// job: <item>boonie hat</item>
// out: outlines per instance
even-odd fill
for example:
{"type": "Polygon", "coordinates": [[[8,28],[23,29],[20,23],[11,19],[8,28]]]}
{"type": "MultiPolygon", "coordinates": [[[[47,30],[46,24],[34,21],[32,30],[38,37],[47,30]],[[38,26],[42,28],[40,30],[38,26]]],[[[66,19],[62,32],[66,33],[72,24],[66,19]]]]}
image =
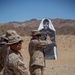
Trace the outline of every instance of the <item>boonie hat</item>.
{"type": "Polygon", "coordinates": [[[15,30],[8,30],[5,35],[5,39],[9,40],[7,42],[7,44],[12,44],[16,43],[20,41],[23,41],[20,36],[19,36],[15,30]]]}
{"type": "Polygon", "coordinates": [[[31,34],[32,35],[41,35],[41,32],[38,30],[33,30],[31,34]]]}
{"type": "Polygon", "coordinates": [[[7,43],[7,41],[9,40],[5,39],[5,35],[2,35],[0,38],[0,44],[4,44],[3,45],[7,43]]]}

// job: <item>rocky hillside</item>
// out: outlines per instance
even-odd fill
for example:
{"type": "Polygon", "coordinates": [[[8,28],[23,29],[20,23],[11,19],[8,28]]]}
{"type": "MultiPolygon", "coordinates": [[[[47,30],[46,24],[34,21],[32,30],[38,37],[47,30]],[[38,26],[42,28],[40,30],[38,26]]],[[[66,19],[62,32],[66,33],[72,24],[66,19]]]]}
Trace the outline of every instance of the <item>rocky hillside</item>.
{"type": "MultiPolygon", "coordinates": [[[[12,29],[16,30],[21,36],[30,35],[30,33],[33,29],[37,29],[38,28],[41,21],[42,20],[33,19],[28,21],[22,22],[12,22],[1,24],[0,22],[0,35],[1,35],[7,31],[7,30],[12,29]]],[[[75,35],[75,20],[67,20],[69,19],[63,20],[65,19],[60,19],[56,18],[58,19],[51,19],[52,22],[56,30],[56,34],[58,34],[63,35],[61,34],[65,35],[68,34],[75,35]]]]}

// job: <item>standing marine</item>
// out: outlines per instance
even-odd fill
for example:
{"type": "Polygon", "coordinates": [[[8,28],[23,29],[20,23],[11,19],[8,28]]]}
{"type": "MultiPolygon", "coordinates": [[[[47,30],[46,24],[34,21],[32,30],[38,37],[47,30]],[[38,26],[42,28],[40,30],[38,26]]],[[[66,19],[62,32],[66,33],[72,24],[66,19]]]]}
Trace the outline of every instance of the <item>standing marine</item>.
{"type": "Polygon", "coordinates": [[[7,53],[5,67],[4,68],[3,75],[29,75],[29,71],[28,73],[26,66],[25,68],[25,65],[23,61],[23,58],[20,52],[20,51],[22,48],[22,43],[23,41],[20,36],[16,33],[11,32],[11,30],[10,30],[8,31],[7,31],[5,35],[5,39],[7,39],[7,44],[10,48],[8,52],[7,53]]]}
{"type": "Polygon", "coordinates": [[[6,57],[8,49],[9,51],[9,47],[10,46],[6,45],[7,40],[3,37],[6,35],[2,35],[0,38],[0,74],[1,74],[4,68],[6,57]]]}
{"type": "Polygon", "coordinates": [[[45,47],[51,43],[52,42],[50,42],[46,40],[42,40],[40,39],[41,33],[41,32],[37,30],[33,30],[31,34],[32,37],[29,44],[29,53],[30,57],[30,61],[29,65],[30,63],[29,67],[31,75],[44,75],[46,63],[45,62],[45,57],[44,59],[45,54],[44,53],[44,49],[47,48],[45,47]]]}

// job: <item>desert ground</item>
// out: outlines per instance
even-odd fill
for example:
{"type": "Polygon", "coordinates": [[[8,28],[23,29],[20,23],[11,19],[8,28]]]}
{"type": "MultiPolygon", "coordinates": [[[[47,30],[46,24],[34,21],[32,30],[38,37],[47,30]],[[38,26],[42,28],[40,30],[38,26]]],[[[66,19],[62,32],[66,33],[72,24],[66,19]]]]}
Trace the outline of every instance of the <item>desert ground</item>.
{"type": "MultiPolygon", "coordinates": [[[[57,49],[57,53],[58,59],[56,60],[46,60],[46,73],[45,71],[46,75],[75,75],[75,36],[73,35],[56,35],[57,49]]],[[[29,68],[29,60],[28,45],[31,37],[30,36],[26,36],[21,38],[24,40],[23,45],[23,50],[22,48],[21,52],[23,56],[26,67],[29,68]]]]}

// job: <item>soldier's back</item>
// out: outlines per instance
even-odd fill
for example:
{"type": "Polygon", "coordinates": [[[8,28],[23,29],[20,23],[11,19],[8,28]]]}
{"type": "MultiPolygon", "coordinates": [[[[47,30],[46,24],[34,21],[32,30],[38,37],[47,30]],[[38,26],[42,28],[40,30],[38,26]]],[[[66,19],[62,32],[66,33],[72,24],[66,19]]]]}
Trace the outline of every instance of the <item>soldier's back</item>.
{"type": "Polygon", "coordinates": [[[0,72],[4,67],[6,58],[7,52],[9,49],[7,45],[2,45],[0,48],[0,72]]]}

